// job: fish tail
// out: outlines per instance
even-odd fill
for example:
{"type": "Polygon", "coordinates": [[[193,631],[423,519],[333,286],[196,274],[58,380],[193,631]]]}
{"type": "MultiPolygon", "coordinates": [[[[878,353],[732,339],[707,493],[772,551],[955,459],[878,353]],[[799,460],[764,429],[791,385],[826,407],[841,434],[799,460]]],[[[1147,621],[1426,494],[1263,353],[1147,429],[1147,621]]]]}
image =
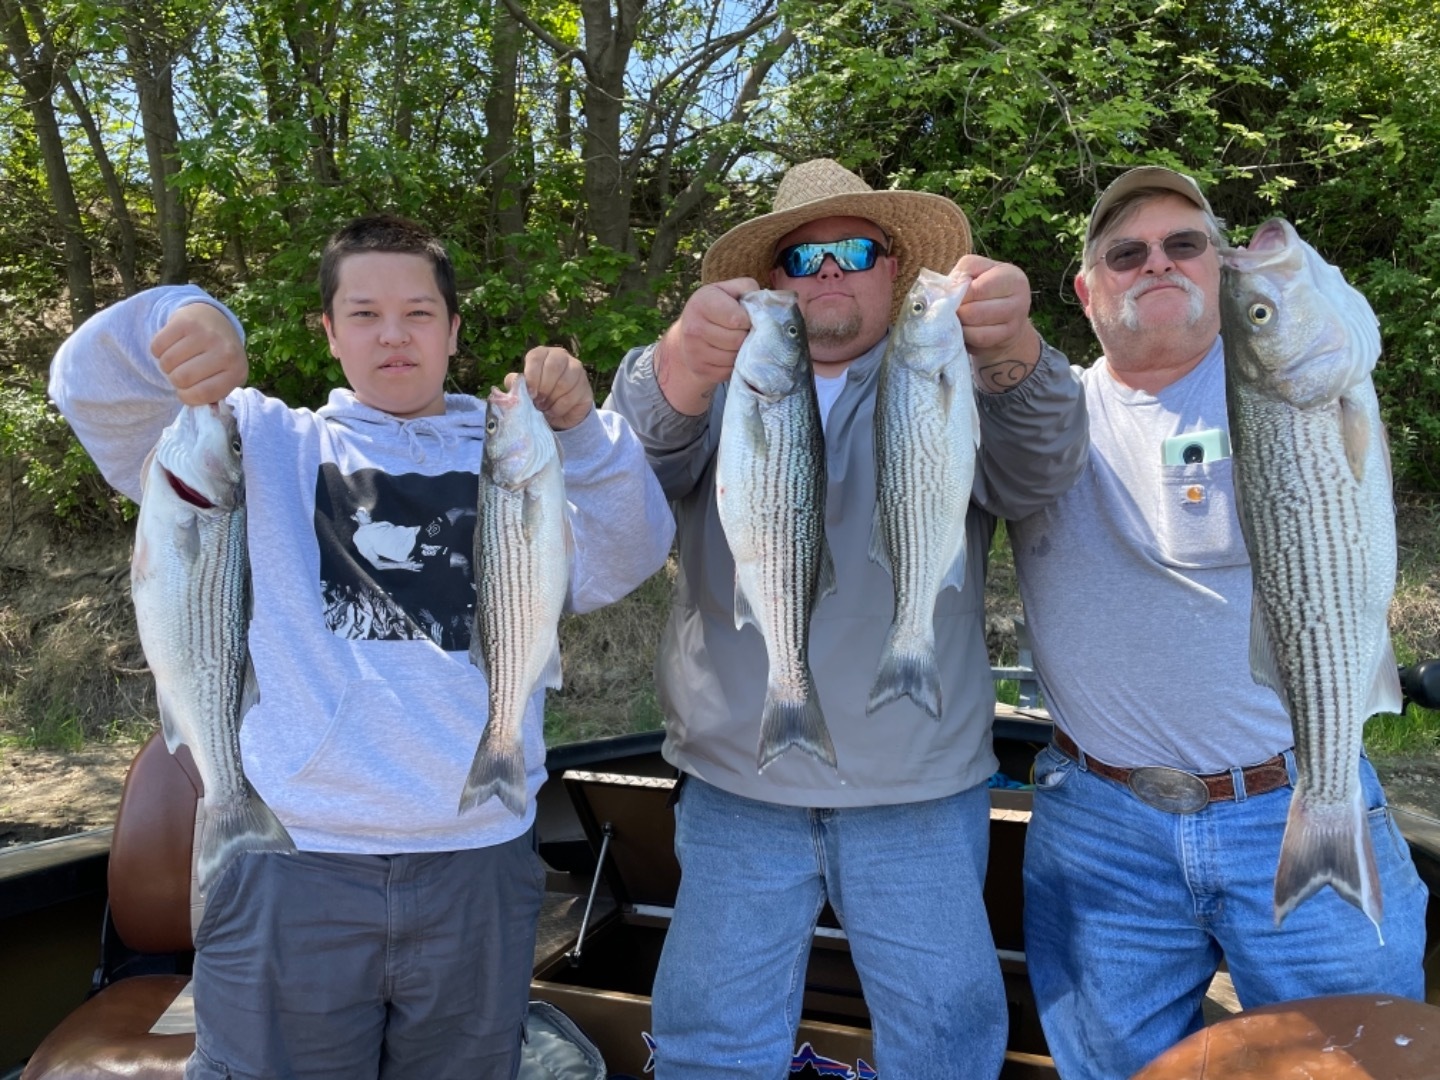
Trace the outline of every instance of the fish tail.
{"type": "Polygon", "coordinates": [[[487,726],[474,758],[463,789],[458,812],[463,813],[480,805],[493,795],[498,797],[503,805],[517,817],[524,816],[527,802],[527,777],[523,746],[519,741],[509,747],[497,747],[491,737],[492,726],[487,726]]]}
{"type": "Polygon", "coordinates": [[[231,858],[243,852],[270,852],[294,854],[296,849],[292,838],[271,809],[246,782],[245,795],[230,806],[218,809],[210,808],[204,827],[197,867],[199,887],[202,896],[231,858]]]}
{"type": "Polygon", "coordinates": [[[1365,809],[1359,788],[1348,805],[1316,807],[1302,783],[1294,790],[1275,879],[1274,908],[1277,928],[1295,907],[1329,883],[1340,896],[1364,912],[1379,932],[1383,913],[1383,897],[1365,809]]]}
{"type": "Polygon", "coordinates": [[[917,648],[897,649],[893,636],[886,643],[870,693],[866,709],[867,715],[902,696],[909,696],[913,702],[936,720],[940,720],[941,690],[937,661],[933,646],[923,643],[917,648]]]}
{"type": "Polygon", "coordinates": [[[810,687],[804,702],[778,701],[767,694],[762,714],[758,767],[761,772],[790,748],[797,747],[833,768],[838,764],[816,692],[810,687]]]}

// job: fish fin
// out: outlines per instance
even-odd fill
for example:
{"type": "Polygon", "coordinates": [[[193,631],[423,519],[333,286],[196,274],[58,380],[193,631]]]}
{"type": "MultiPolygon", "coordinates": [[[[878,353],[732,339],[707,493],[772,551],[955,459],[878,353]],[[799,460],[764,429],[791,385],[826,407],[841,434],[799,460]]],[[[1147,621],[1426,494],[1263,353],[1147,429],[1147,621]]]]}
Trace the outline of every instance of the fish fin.
{"type": "Polygon", "coordinates": [[[1257,593],[1252,598],[1251,627],[1249,656],[1252,678],[1256,684],[1269,687],[1277,693],[1287,713],[1291,713],[1291,705],[1284,683],[1279,674],[1275,652],[1264,617],[1264,607],[1257,593]]]}
{"type": "Polygon", "coordinates": [[[562,689],[562,661],[558,633],[553,636],[550,653],[536,687],[557,690],[562,689]]]}
{"type": "Polygon", "coordinates": [[[734,608],[735,626],[737,630],[742,629],[747,623],[761,629],[760,624],[744,591],[737,572],[735,583],[735,604],[734,608]]]}
{"type": "Polygon", "coordinates": [[[296,850],[293,840],[284,826],[249,783],[244,781],[244,795],[231,806],[218,810],[207,802],[207,813],[197,865],[198,884],[202,896],[231,858],[244,852],[270,852],[294,854],[296,850]]]}
{"type": "Polygon", "coordinates": [[[1345,805],[1315,806],[1302,780],[1293,793],[1275,879],[1274,908],[1277,928],[1299,904],[1329,883],[1341,897],[1364,912],[1379,933],[1383,916],[1383,897],[1361,789],[1356,783],[1352,799],[1345,805]]]}
{"type": "Polygon", "coordinates": [[[937,380],[939,391],[939,406],[941,414],[948,418],[957,398],[957,385],[953,374],[948,365],[940,370],[937,380]]]}
{"type": "Polygon", "coordinates": [[[168,751],[173,755],[184,742],[180,726],[176,716],[176,710],[170,701],[167,693],[156,683],[157,705],[162,731],[168,751]]]}
{"type": "Polygon", "coordinates": [[[200,546],[199,523],[195,514],[185,514],[176,520],[174,541],[177,553],[187,562],[192,562],[199,558],[200,546]]]}
{"type": "Polygon", "coordinates": [[[543,528],[546,508],[535,487],[531,486],[525,488],[523,496],[521,516],[521,527],[525,540],[532,543],[539,530],[543,528]]]}
{"type": "Polygon", "coordinates": [[[762,713],[758,768],[761,773],[788,749],[797,747],[835,769],[837,762],[834,749],[815,689],[811,686],[804,702],[777,702],[767,693],[762,713]]]}
{"type": "Polygon", "coordinates": [[[527,791],[523,744],[517,740],[514,745],[507,747],[496,747],[498,728],[492,715],[483,733],[463,789],[458,812],[461,814],[480,805],[493,795],[497,796],[505,807],[518,818],[525,814],[527,799],[527,791]]]}
{"type": "Polygon", "coordinates": [[[1365,408],[1351,400],[1346,393],[1339,398],[1341,432],[1347,460],[1356,482],[1363,482],[1370,439],[1370,416],[1365,408]]]}
{"type": "Polygon", "coordinates": [[[893,570],[884,536],[881,518],[880,504],[877,500],[873,517],[869,543],[869,559],[877,564],[893,577],[893,570]]]}
{"type": "Polygon", "coordinates": [[[736,418],[739,422],[741,431],[750,451],[763,461],[769,457],[769,450],[764,423],[761,417],[758,405],[752,400],[740,403],[745,407],[737,411],[736,418]]]}
{"type": "Polygon", "coordinates": [[[815,603],[837,591],[836,574],[832,556],[827,539],[821,538],[817,571],[817,584],[815,598],[815,603]]]}
{"type": "Polygon", "coordinates": [[[956,555],[941,581],[940,590],[951,586],[958,592],[963,592],[965,580],[967,561],[967,547],[963,535],[956,555]]]}
{"type": "Polygon", "coordinates": [[[1397,663],[1387,627],[1384,631],[1384,645],[1381,650],[1374,678],[1372,682],[1363,715],[1367,718],[1377,713],[1402,713],[1404,708],[1397,663]]]}
{"type": "Polygon", "coordinates": [[[971,413],[972,442],[977,451],[981,444],[981,426],[978,401],[975,391],[974,372],[967,353],[964,359],[965,368],[970,380],[968,387],[968,397],[971,413]]]}
{"type": "Polygon", "coordinates": [[[252,658],[247,653],[246,657],[238,711],[238,716],[242,724],[250,709],[260,702],[260,692],[257,676],[252,658]]]}
{"type": "Polygon", "coordinates": [[[939,721],[941,713],[941,688],[936,656],[932,645],[900,651],[896,647],[892,636],[885,644],[866,708],[867,715],[905,695],[935,720],[939,721]]]}

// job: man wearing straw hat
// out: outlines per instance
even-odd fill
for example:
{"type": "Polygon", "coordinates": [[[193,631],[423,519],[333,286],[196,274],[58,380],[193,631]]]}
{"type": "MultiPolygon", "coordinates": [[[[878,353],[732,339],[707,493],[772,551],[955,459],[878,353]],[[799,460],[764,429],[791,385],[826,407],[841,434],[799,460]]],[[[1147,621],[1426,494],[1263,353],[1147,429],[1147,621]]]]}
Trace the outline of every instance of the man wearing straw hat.
{"type": "Polygon", "coordinates": [[[683,773],[676,813],[676,850],[684,873],[654,992],[655,1063],[660,1079],[788,1076],[812,935],[827,900],[846,932],[873,1023],[876,1064],[884,1075],[917,1080],[996,1076],[1007,1040],[1007,1004],[982,898],[988,843],[988,779],[998,767],[989,742],[994,700],[983,626],[984,563],[997,517],[1024,517],[1061,495],[1077,477],[1088,448],[1083,404],[1065,358],[1044,344],[1028,321],[1029,284],[1019,268],[972,255],[966,216],[943,196],[874,189],[832,160],[818,159],[790,168],[778,186],[772,211],[728,231],[705,255],[701,285],[660,341],[625,357],[610,402],[631,422],[677,514],[679,577],[657,664],[657,688],[666,719],[665,757],[683,773]],[[760,634],[735,628],[735,568],[715,506],[715,461],[727,381],[750,320],[737,298],[760,287],[795,291],[805,319],[826,435],[826,530],[838,588],[817,604],[810,626],[809,657],[839,767],[793,752],[757,772],[756,755],[768,660],[760,634]],[[879,362],[900,303],[921,268],[964,271],[974,278],[959,315],[975,372],[982,434],[966,528],[968,554],[964,589],[941,593],[935,619],[945,713],[939,724],[906,697],[866,716],[868,692],[893,611],[893,582],[867,555],[876,500],[873,416],[879,362]]]}

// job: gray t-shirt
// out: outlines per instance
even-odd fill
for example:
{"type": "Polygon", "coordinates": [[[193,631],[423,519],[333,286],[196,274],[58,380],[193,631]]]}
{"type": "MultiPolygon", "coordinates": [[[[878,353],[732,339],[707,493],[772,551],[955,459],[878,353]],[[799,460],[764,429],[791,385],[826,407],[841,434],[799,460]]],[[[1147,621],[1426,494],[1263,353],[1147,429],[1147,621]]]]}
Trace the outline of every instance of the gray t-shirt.
{"type": "Polygon", "coordinates": [[[1222,346],[1218,339],[1202,363],[1157,395],[1128,388],[1113,377],[1103,357],[1081,375],[1090,417],[1090,460],[1078,483],[1052,506],[1009,526],[1044,699],[1057,722],[1089,755],[1119,766],[1164,765],[1205,772],[1262,761],[1293,743],[1290,724],[1276,693],[1253,682],[1249,662],[1252,574],[1236,514],[1231,459],[1185,465],[1162,465],[1162,442],[1172,435],[1227,428],[1222,346]]]}

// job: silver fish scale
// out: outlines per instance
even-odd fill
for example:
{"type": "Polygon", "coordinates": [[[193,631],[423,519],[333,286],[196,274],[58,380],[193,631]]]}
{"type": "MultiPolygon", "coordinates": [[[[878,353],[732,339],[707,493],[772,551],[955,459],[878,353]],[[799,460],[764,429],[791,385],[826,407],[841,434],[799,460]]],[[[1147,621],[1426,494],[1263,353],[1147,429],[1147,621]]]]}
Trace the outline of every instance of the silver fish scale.
{"type": "Polygon", "coordinates": [[[1278,673],[1289,694],[1299,770],[1316,802],[1343,805],[1352,799],[1359,778],[1354,768],[1365,721],[1365,706],[1378,658],[1375,647],[1385,615],[1384,583],[1394,579],[1394,558],[1385,558],[1386,544],[1374,541],[1386,522],[1372,511],[1373,494],[1355,479],[1346,459],[1336,405],[1306,412],[1256,395],[1232,383],[1229,390],[1237,436],[1236,484],[1256,566],[1255,585],[1264,603],[1278,673]]]}
{"type": "Polygon", "coordinates": [[[490,724],[498,725],[497,736],[505,747],[515,744],[530,691],[525,678],[526,661],[533,650],[535,611],[525,601],[539,594],[541,574],[534,539],[526,536],[524,491],[512,492],[496,484],[486,482],[479,525],[481,554],[480,590],[477,599],[482,653],[490,688],[490,724]]]}
{"type": "MultiPolygon", "coordinates": [[[[917,374],[899,365],[887,366],[880,377],[888,384],[878,395],[888,406],[876,412],[877,488],[881,525],[892,561],[891,572],[895,584],[897,638],[928,637],[933,618],[933,601],[940,579],[948,568],[929,556],[940,538],[938,524],[958,521],[961,531],[970,493],[969,486],[956,484],[951,433],[946,417],[936,408],[937,381],[917,374]]],[[[970,392],[968,385],[956,392],[970,392]]]]}
{"type": "Polygon", "coordinates": [[[751,502],[749,509],[761,548],[779,556],[759,559],[761,596],[746,596],[765,626],[774,628],[765,638],[775,644],[770,653],[770,684],[785,691],[790,700],[804,700],[812,683],[808,663],[808,624],[818,593],[818,572],[824,534],[824,501],[817,481],[824,469],[824,441],[819,424],[818,409],[809,395],[793,394],[774,405],[760,404],[759,413],[765,430],[769,461],[789,462],[789,468],[767,467],[766,460],[754,455],[750,458],[751,502]]]}
{"type": "Polygon", "coordinates": [[[189,565],[172,544],[165,549],[164,586],[159,613],[151,608],[140,621],[147,624],[157,654],[149,663],[180,716],[172,716],[183,742],[191,746],[205,785],[207,804],[213,808],[243,800],[247,791],[241,774],[238,712],[245,676],[248,578],[249,574],[245,511],[241,507],[229,513],[195,513],[199,541],[197,557],[189,565]]]}

